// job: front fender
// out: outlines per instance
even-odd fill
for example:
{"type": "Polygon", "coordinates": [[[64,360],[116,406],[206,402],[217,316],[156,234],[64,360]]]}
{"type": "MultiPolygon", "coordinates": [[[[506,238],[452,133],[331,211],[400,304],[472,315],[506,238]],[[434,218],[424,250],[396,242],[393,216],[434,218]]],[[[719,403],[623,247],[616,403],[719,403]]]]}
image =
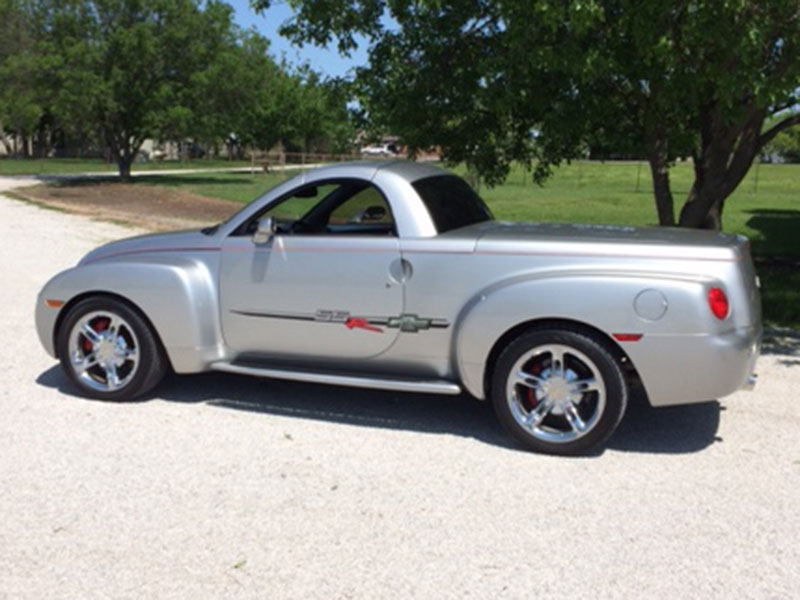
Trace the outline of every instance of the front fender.
{"type": "MultiPolygon", "coordinates": [[[[455,349],[458,372],[463,385],[473,395],[481,399],[485,396],[484,383],[489,356],[496,342],[507,332],[526,323],[545,320],[570,321],[587,325],[604,333],[611,342],[619,345],[613,338],[614,333],[632,333],[650,335],[696,334],[705,326],[712,326],[707,313],[703,313],[705,290],[710,281],[705,277],[604,272],[552,272],[506,280],[482,291],[467,304],[459,317],[455,349]],[[647,320],[638,315],[633,306],[637,296],[645,290],[656,290],[663,295],[667,303],[666,313],[657,320],[647,320]]],[[[650,365],[641,365],[632,360],[642,376],[644,385],[650,365]]],[[[626,346],[624,351],[631,356],[626,346]]]]}
{"type": "Polygon", "coordinates": [[[109,294],[121,297],[139,308],[153,325],[176,372],[191,372],[203,370],[208,363],[221,357],[222,353],[217,294],[212,270],[204,261],[190,257],[170,258],[149,257],[147,261],[113,261],[92,263],[67,270],[53,277],[40,292],[36,309],[36,322],[39,338],[47,351],[55,357],[55,330],[61,312],[68,308],[72,300],[94,294],[109,294]],[[65,302],[61,309],[49,308],[46,303],[47,299],[65,302]]]}

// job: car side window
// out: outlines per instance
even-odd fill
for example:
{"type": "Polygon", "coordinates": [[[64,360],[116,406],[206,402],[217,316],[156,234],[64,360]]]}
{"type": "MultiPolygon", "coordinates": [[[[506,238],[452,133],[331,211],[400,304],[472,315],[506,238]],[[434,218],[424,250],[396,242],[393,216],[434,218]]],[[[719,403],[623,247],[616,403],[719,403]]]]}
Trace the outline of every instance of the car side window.
{"type": "Polygon", "coordinates": [[[328,224],[332,226],[347,224],[393,224],[392,216],[388,206],[381,193],[373,186],[369,186],[357,192],[331,212],[328,224]]]}
{"type": "Polygon", "coordinates": [[[394,222],[389,205],[379,190],[367,181],[353,180],[329,181],[305,185],[254,217],[234,235],[252,235],[256,230],[258,221],[270,216],[274,221],[276,233],[283,235],[395,235],[394,222]]]}
{"type": "Polygon", "coordinates": [[[325,198],[340,186],[334,185],[325,185],[306,188],[299,193],[301,194],[291,196],[263,213],[260,218],[268,217],[272,217],[279,229],[285,226],[289,226],[300,219],[307,214],[325,198]]]}

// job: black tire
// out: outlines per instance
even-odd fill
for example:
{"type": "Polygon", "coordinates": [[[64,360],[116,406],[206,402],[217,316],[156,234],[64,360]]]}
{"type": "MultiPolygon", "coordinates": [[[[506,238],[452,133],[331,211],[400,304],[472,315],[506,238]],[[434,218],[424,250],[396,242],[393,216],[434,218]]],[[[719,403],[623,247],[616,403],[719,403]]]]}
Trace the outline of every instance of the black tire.
{"type": "MultiPolygon", "coordinates": [[[[150,391],[162,380],[168,369],[168,363],[160,343],[151,327],[138,311],[122,301],[109,297],[97,296],[82,300],[70,308],[59,328],[56,341],[58,355],[63,369],[69,378],[85,396],[106,401],[128,401],[141,397],[150,391]],[[83,318],[94,312],[115,315],[124,320],[125,327],[130,327],[136,341],[137,359],[138,364],[129,381],[117,389],[111,390],[96,389],[79,376],[72,364],[70,338],[75,327],[83,318]]],[[[99,367],[93,367],[97,380],[102,381],[103,374],[99,367]]]]}
{"type": "MultiPolygon", "coordinates": [[[[583,331],[561,328],[544,328],[530,330],[522,334],[507,346],[499,356],[493,368],[490,391],[495,414],[502,425],[514,439],[527,449],[543,453],[562,455],[582,455],[597,449],[613,434],[625,412],[628,399],[628,391],[621,368],[606,340],[583,331]],[[578,393],[580,405],[594,402],[593,426],[584,433],[565,431],[565,435],[579,435],[577,439],[562,441],[545,440],[538,425],[528,431],[515,415],[512,405],[519,405],[520,392],[509,393],[511,370],[525,357],[535,349],[555,345],[575,350],[591,361],[601,377],[604,388],[604,407],[600,410],[599,392],[578,393]]],[[[547,419],[556,420],[562,419],[569,428],[568,415],[548,414],[541,423],[545,424],[547,419]]],[[[528,392],[527,388],[514,386],[513,389],[535,394],[531,402],[536,403],[540,391],[528,392]]],[[[542,360],[535,356],[548,356],[545,354],[532,356],[531,361],[542,360]]],[[[572,356],[569,361],[579,360],[572,356]]],[[[532,407],[528,416],[535,412],[532,407]]],[[[575,367],[579,367],[582,363],[578,362],[575,367]]],[[[583,410],[592,406],[584,406],[583,410]]]]}

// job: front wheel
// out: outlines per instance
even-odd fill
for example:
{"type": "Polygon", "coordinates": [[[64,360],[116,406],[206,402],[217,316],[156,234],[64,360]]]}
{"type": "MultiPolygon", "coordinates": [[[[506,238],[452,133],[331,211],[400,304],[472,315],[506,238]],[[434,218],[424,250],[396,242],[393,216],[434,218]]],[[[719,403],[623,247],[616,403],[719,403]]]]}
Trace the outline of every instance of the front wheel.
{"type": "Polygon", "coordinates": [[[150,326],[137,311],[119,300],[105,297],[83,299],[70,309],[59,329],[57,340],[58,354],[63,368],[72,382],[87,396],[104,400],[131,400],[148,392],[160,382],[167,370],[166,361],[158,341],[150,326]]]}
{"type": "Polygon", "coordinates": [[[600,338],[577,331],[563,329],[541,329],[527,332],[516,339],[501,353],[495,365],[491,388],[492,401],[498,419],[510,434],[526,448],[550,454],[572,455],[585,453],[606,441],[618,426],[627,405],[627,388],[618,362],[600,338]]]}

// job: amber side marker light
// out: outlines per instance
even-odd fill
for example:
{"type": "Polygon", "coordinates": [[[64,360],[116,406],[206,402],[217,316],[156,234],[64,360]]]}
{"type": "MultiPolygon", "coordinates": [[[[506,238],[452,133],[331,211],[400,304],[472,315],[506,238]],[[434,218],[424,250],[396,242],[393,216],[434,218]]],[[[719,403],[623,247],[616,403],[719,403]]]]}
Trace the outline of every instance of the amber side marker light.
{"type": "Polygon", "coordinates": [[[717,319],[722,320],[726,319],[729,315],[730,311],[730,307],[728,299],[724,291],[720,288],[713,288],[709,292],[708,299],[709,306],[712,313],[717,319]]]}
{"type": "Polygon", "coordinates": [[[46,299],[45,302],[46,306],[54,309],[61,308],[65,303],[64,301],[58,300],[46,299]]]}

